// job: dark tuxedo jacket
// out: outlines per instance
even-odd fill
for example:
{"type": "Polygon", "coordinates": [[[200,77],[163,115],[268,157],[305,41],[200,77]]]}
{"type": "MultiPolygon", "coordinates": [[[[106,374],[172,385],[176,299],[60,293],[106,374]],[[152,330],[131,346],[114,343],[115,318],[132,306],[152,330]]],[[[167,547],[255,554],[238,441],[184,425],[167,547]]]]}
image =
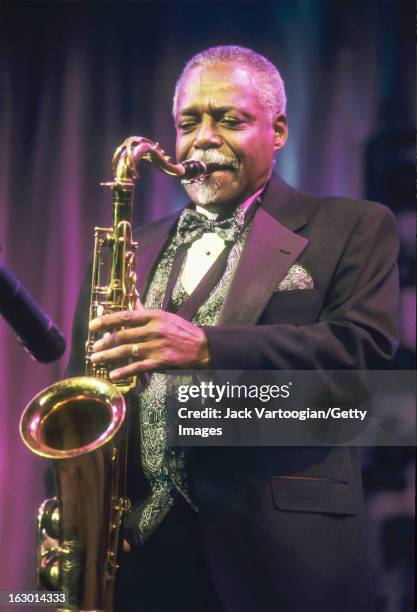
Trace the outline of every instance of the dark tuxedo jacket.
{"type": "MultiPolygon", "coordinates": [[[[312,197],[289,187],[274,173],[255,214],[250,232],[216,326],[205,328],[212,356],[213,369],[237,370],[294,369],[381,369],[388,366],[396,350],[398,282],[396,264],[398,246],[395,222],[389,210],[379,204],[334,197],[312,197]],[[295,262],[304,267],[313,280],[314,288],[276,291],[277,287],[295,262]]],[[[206,553],[217,590],[226,610],[352,611],[372,609],[370,593],[358,449],[342,447],[314,447],[214,448],[192,448],[189,465],[191,487],[198,505],[206,553]]],[[[179,212],[138,231],[138,288],[142,295],[169,235],[175,228],[179,212]]],[[[74,326],[74,342],[69,371],[75,375],[84,351],[82,343],[86,330],[85,290],[80,299],[74,326]]]]}

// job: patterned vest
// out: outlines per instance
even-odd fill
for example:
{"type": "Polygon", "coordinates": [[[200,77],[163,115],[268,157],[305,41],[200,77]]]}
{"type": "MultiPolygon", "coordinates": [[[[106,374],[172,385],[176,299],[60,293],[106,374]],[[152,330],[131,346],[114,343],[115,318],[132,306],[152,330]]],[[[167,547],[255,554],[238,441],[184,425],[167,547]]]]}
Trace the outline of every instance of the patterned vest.
{"type": "MultiPolygon", "coordinates": [[[[174,395],[179,385],[191,383],[191,377],[169,377],[161,373],[154,373],[150,378],[149,384],[139,397],[137,416],[139,420],[140,442],[140,460],[144,474],[149,482],[152,492],[139,509],[137,526],[141,543],[146,541],[169,511],[178,495],[182,495],[197,512],[198,509],[190,494],[187,479],[187,461],[188,449],[184,447],[168,447],[166,442],[167,436],[167,405],[169,397],[174,395]]],[[[214,287],[205,303],[201,305],[193,319],[193,323],[199,326],[215,325],[249,232],[250,223],[244,229],[233,245],[228,255],[226,267],[223,275],[214,287]]],[[[144,305],[150,309],[161,309],[170,273],[177,251],[175,241],[171,240],[164,252],[155,271],[146,294],[144,305]]],[[[172,302],[176,310],[184,303],[188,296],[180,280],[180,273],[172,294],[172,302]]]]}

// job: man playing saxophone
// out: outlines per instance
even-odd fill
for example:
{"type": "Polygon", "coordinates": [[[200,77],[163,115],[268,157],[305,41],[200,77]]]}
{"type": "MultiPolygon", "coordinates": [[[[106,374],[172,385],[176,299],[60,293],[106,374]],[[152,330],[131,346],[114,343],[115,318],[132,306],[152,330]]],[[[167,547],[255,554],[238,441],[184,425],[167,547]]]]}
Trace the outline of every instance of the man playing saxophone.
{"type": "MultiPolygon", "coordinates": [[[[149,382],[131,401],[128,491],[133,504],[124,528],[124,548],[116,581],[116,609],[148,610],[355,611],[372,609],[369,581],[359,463],[355,449],[342,447],[270,447],[170,448],[166,442],[166,407],[172,388],[165,370],[307,370],[384,368],[392,359],[396,349],[397,251],[396,231],[391,213],[382,205],[333,197],[313,197],[293,189],[273,172],[274,160],[286,143],[288,132],[284,83],[278,71],[268,60],[249,49],[227,45],[202,51],[188,62],[177,83],[173,104],[177,161],[194,160],[206,163],[208,170],[203,180],[185,185],[189,201],[184,210],[137,231],[139,292],[137,308],[108,314],[90,321],[90,330],[103,336],[93,344],[92,363],[109,366],[111,382],[146,374],[149,382]]],[[[80,373],[86,328],[86,297],[81,294],[74,326],[74,342],[69,373],[80,373]]]]}

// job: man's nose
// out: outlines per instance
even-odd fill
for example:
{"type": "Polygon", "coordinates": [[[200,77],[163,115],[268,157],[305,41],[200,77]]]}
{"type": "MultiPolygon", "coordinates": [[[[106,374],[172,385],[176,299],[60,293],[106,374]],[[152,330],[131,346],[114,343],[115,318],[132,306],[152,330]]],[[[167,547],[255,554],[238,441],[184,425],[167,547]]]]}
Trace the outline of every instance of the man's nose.
{"type": "Polygon", "coordinates": [[[197,133],[193,144],[195,148],[200,149],[219,148],[222,144],[222,140],[220,135],[217,129],[215,120],[211,116],[203,119],[197,133]]]}

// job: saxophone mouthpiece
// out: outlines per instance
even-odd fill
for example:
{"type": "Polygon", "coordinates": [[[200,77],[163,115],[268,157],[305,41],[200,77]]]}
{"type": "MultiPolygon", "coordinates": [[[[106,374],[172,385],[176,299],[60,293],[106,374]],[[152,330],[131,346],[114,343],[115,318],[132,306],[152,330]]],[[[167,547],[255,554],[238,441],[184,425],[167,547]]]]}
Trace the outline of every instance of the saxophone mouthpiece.
{"type": "Polygon", "coordinates": [[[200,161],[192,160],[185,160],[181,165],[184,169],[184,174],[180,177],[182,181],[192,182],[201,179],[207,172],[207,166],[204,162],[200,161]]]}

